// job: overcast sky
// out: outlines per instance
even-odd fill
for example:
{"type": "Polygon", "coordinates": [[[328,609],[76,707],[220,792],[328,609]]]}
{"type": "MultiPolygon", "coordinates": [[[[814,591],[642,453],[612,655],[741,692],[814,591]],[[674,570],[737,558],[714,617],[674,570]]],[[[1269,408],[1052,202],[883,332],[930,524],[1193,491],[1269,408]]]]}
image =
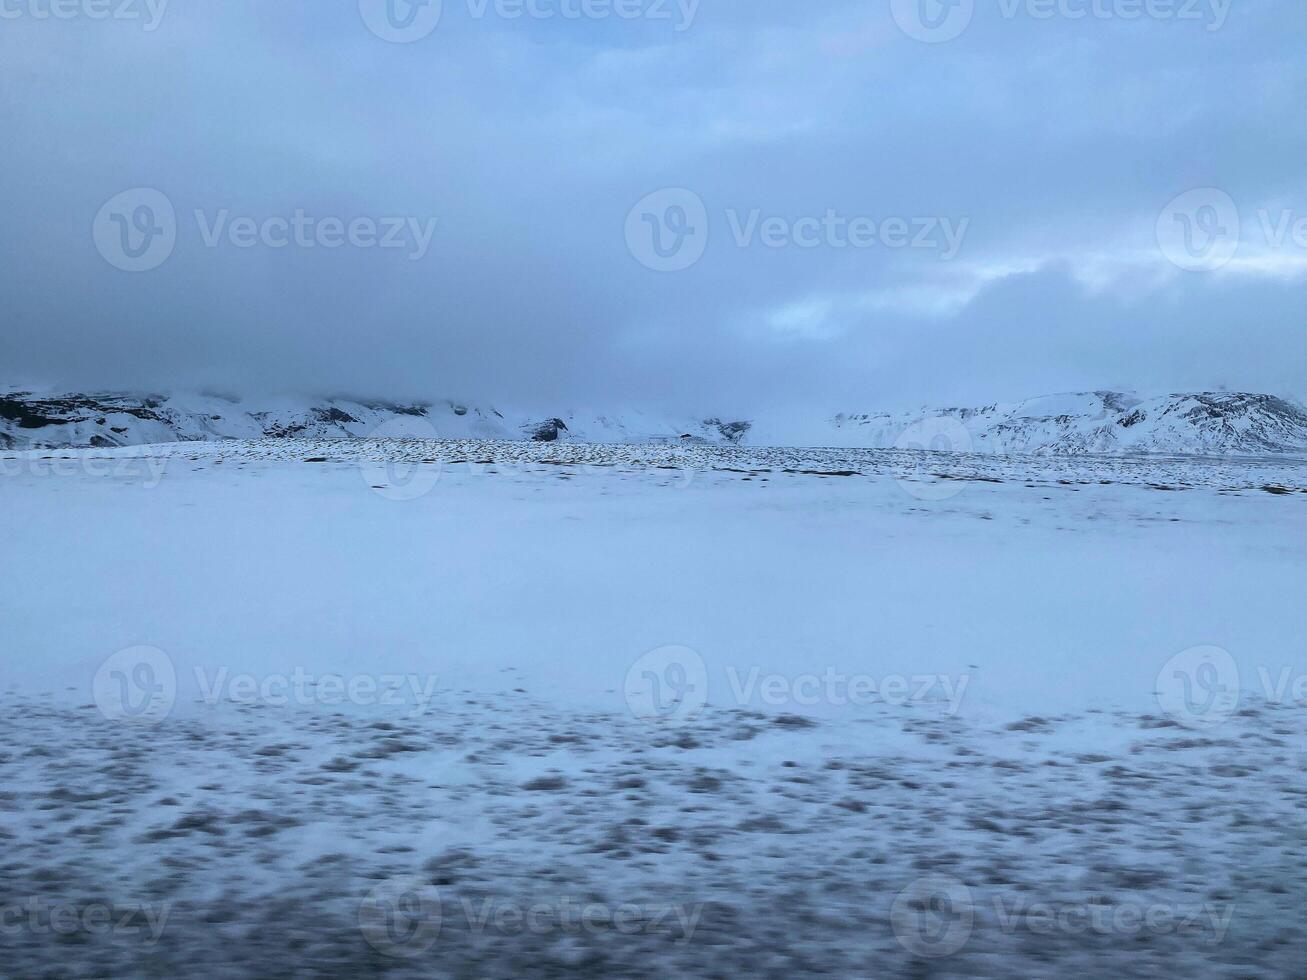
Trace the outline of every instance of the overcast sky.
{"type": "Polygon", "coordinates": [[[0,0],[0,376],[0,381],[120,388],[196,387],[461,397],[569,407],[661,404],[725,411],[802,403],[851,410],[1008,400],[1044,392],[1114,386],[1156,391],[1223,386],[1307,396],[1307,4],[1295,0],[726,0],[453,0],[412,7],[404,0],[0,0]]]}

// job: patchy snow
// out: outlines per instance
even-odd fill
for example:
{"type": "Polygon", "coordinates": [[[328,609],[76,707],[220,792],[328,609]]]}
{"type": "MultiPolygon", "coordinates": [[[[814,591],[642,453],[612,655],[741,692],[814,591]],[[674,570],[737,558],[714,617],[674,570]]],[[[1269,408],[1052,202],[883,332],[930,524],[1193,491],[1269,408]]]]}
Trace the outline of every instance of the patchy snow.
{"type": "Polygon", "coordinates": [[[214,394],[69,394],[12,390],[0,393],[0,448],[105,447],[188,441],[271,438],[410,438],[626,444],[793,446],[841,446],[995,453],[1136,453],[1222,455],[1307,454],[1307,409],[1285,399],[1263,394],[1221,393],[1174,394],[1150,398],[1110,391],[1041,396],[1010,405],[837,415],[833,418],[790,412],[745,419],[732,416],[638,411],[528,411],[453,400],[400,404],[379,400],[278,398],[246,399],[214,394]]]}
{"type": "Polygon", "coordinates": [[[550,414],[452,400],[399,404],[387,401],[340,398],[312,399],[288,397],[249,399],[226,395],[179,392],[166,394],[77,393],[13,390],[0,392],[0,448],[111,447],[186,441],[241,440],[259,438],[391,438],[492,439],[623,443],[652,442],[737,443],[748,431],[749,423],[709,417],[692,418],[630,410],[615,415],[571,410],[550,414]]]}
{"type": "Polygon", "coordinates": [[[7,546],[0,761],[5,969],[18,975],[553,976],[1290,976],[1301,969],[1304,872],[1307,652],[1300,641],[1307,464],[1291,459],[958,456],[934,453],[463,441],[274,439],[127,449],[0,454],[7,546]],[[127,926],[96,928],[89,908],[127,926]]]}
{"type": "Polygon", "coordinates": [[[1145,398],[1129,393],[1106,391],[1043,396],[1016,403],[972,408],[922,409],[914,412],[841,415],[834,420],[840,443],[881,447],[902,446],[903,433],[913,426],[932,425],[946,443],[938,448],[960,452],[1027,453],[1147,453],[1217,455],[1253,455],[1282,452],[1301,454],[1307,452],[1307,410],[1292,401],[1268,395],[1226,392],[1175,394],[1145,398]]]}

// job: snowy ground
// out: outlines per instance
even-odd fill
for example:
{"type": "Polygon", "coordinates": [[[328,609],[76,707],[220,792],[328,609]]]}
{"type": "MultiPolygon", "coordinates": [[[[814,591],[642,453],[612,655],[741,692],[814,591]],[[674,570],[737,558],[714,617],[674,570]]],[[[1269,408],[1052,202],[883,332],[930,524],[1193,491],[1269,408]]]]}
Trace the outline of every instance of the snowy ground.
{"type": "Polygon", "coordinates": [[[0,455],[6,545],[0,760],[0,951],[14,976],[1065,976],[1295,976],[1307,951],[1300,920],[1307,889],[1307,653],[1301,637],[1307,466],[1294,460],[1028,459],[873,451],[288,440],[0,455]]]}

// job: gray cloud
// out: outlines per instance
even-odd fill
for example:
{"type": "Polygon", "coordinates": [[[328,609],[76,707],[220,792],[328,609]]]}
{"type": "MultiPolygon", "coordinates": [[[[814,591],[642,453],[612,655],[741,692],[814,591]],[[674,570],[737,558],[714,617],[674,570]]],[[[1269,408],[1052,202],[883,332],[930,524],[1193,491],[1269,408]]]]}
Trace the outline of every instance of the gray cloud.
{"type": "Polygon", "coordinates": [[[885,3],[702,2],[689,25],[670,2],[671,19],[509,19],[450,0],[431,35],[409,44],[385,43],[366,28],[356,5],[171,2],[152,32],[141,21],[39,18],[42,0],[9,0],[0,23],[0,126],[7,147],[0,197],[0,285],[5,321],[0,347],[6,378],[103,387],[213,385],[244,390],[356,391],[610,405],[666,403],[725,411],[799,402],[854,409],[930,401],[985,401],[1065,388],[1125,385],[1148,389],[1225,385],[1307,395],[1302,289],[1307,248],[1263,242],[1258,209],[1307,216],[1302,115],[1307,9],[1289,0],[1242,0],[1216,20],[1037,17],[1015,0],[979,0],[967,31],[951,42],[925,45],[902,34],[885,3]],[[758,219],[941,217],[968,222],[957,256],[945,262],[936,248],[737,244],[731,222],[758,219]],[[1182,273],[1158,250],[1154,230],[1163,208],[1182,191],[1211,185],[1237,201],[1244,229],[1238,260],[1212,273],[1182,273]],[[219,217],[292,220],[297,211],[313,218],[437,221],[422,257],[411,234],[400,248],[205,244],[205,233],[219,217]],[[623,231],[634,202],[665,187],[691,189],[705,204],[709,236],[702,258],[683,271],[655,273],[634,258],[623,231]],[[176,247],[157,269],[124,273],[98,253],[91,224],[110,197],[137,186],[159,189],[177,210],[176,247]]]}

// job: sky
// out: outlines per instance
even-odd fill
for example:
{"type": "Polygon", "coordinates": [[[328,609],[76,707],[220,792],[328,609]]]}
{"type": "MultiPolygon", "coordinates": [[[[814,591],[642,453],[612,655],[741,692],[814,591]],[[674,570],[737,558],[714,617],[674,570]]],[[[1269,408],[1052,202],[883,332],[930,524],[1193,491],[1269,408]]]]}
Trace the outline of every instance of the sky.
{"type": "Polygon", "coordinates": [[[1014,400],[1040,393],[1113,387],[1152,393],[1222,387],[1307,397],[1307,5],[1298,0],[432,0],[223,0],[0,0],[0,383],[479,399],[538,406],[673,406],[723,412],[805,405],[845,411],[1014,400]]]}

